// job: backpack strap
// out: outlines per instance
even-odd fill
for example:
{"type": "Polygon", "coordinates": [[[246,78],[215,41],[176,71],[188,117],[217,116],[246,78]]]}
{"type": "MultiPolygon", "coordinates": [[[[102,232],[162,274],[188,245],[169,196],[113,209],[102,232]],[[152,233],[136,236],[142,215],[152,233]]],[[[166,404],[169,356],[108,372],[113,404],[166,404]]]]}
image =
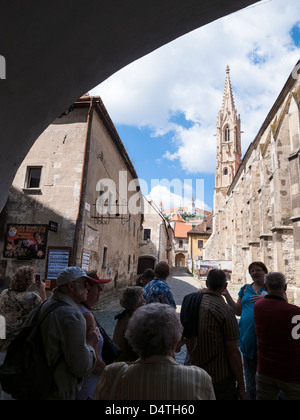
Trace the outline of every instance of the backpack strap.
{"type": "MultiPolygon", "coordinates": [[[[49,306],[44,312],[40,318],[40,316],[41,310],[44,304],[50,300],[46,300],[48,301],[43,302],[37,309],[31,321],[34,326],[35,330],[41,330],[41,325],[42,323],[47,317],[50,313],[59,307],[64,306],[70,306],[69,304],[61,301],[54,301],[49,304],[49,306]]],[[[54,372],[60,361],[62,357],[61,355],[52,366],[49,367],[53,370],[51,371],[54,372]]]]}
{"type": "MultiPolygon", "coordinates": [[[[39,324],[43,322],[46,317],[53,311],[59,307],[64,306],[70,306],[70,305],[64,302],[60,301],[53,301],[53,303],[49,304],[49,306],[42,315],[41,319],[38,320],[39,324]]],[[[40,310],[39,313],[41,311],[43,304],[40,306],[40,310]]],[[[45,303],[49,301],[44,302],[45,303]]]]}
{"type": "Polygon", "coordinates": [[[49,304],[49,306],[44,312],[40,318],[40,314],[43,307],[46,302],[50,302],[47,300],[40,305],[35,309],[33,310],[28,324],[26,323],[27,325],[31,325],[36,324],[38,327],[50,313],[59,307],[64,306],[71,306],[66,303],[61,301],[53,301],[53,303],[49,304]]]}

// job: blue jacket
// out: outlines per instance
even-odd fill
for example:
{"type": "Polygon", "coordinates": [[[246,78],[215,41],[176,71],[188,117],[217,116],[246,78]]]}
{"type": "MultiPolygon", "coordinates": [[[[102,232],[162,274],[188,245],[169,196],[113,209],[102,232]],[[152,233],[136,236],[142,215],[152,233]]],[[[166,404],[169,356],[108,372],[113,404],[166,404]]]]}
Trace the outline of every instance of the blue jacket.
{"type": "Polygon", "coordinates": [[[145,286],[144,297],[147,304],[154,303],[158,303],[167,304],[176,309],[176,305],[171,288],[168,285],[164,280],[155,277],[152,281],[145,286]]]}

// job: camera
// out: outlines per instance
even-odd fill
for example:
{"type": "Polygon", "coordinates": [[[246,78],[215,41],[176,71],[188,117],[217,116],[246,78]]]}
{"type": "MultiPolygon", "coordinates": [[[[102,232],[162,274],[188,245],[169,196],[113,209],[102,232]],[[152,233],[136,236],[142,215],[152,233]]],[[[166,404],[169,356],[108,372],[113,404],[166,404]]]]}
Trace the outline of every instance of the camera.
{"type": "Polygon", "coordinates": [[[40,283],[41,282],[40,275],[41,274],[36,274],[35,277],[35,281],[36,283],[40,283]]]}

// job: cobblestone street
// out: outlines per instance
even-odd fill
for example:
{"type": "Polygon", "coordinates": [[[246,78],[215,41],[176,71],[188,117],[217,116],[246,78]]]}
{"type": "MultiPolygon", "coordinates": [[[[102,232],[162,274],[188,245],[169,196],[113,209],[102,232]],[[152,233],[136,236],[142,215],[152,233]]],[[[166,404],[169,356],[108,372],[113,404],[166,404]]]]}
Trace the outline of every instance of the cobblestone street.
{"type": "MultiPolygon", "coordinates": [[[[182,269],[173,269],[171,275],[168,279],[167,282],[170,286],[172,290],[177,307],[178,314],[180,314],[181,306],[184,296],[197,291],[198,289],[205,288],[205,281],[197,280],[187,273],[182,269]]],[[[115,316],[124,309],[119,304],[120,297],[122,293],[122,289],[109,294],[104,295],[94,312],[100,324],[106,331],[110,337],[112,337],[116,322],[115,316]]],[[[233,285],[229,283],[228,289],[233,297],[236,301],[238,292],[242,285],[233,285]]],[[[176,358],[179,363],[183,364],[186,356],[186,349],[184,346],[180,353],[176,354],[176,358]]]]}

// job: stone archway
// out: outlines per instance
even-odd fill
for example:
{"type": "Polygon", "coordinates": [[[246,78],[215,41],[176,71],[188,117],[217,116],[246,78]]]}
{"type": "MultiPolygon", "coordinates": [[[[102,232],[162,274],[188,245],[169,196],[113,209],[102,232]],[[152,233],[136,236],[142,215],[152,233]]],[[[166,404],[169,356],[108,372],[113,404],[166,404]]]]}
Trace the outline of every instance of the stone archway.
{"type": "Polygon", "coordinates": [[[1,132],[0,153],[0,212],[6,202],[9,190],[17,170],[35,140],[53,121],[82,95],[128,64],[181,36],[195,29],[259,1],[257,0],[195,0],[118,0],[110,1],[88,0],[43,0],[15,0],[3,4],[0,17],[1,61],[7,67],[0,74],[0,78],[5,73],[5,79],[0,81],[0,122],[1,132]]]}
{"type": "Polygon", "coordinates": [[[182,268],[186,266],[186,259],[184,254],[180,253],[175,256],[175,267],[178,268],[182,268]]]}
{"type": "Polygon", "coordinates": [[[138,263],[138,269],[137,274],[139,275],[143,273],[146,269],[150,268],[154,270],[155,266],[155,258],[147,256],[143,256],[145,257],[140,257],[138,263]]]}

